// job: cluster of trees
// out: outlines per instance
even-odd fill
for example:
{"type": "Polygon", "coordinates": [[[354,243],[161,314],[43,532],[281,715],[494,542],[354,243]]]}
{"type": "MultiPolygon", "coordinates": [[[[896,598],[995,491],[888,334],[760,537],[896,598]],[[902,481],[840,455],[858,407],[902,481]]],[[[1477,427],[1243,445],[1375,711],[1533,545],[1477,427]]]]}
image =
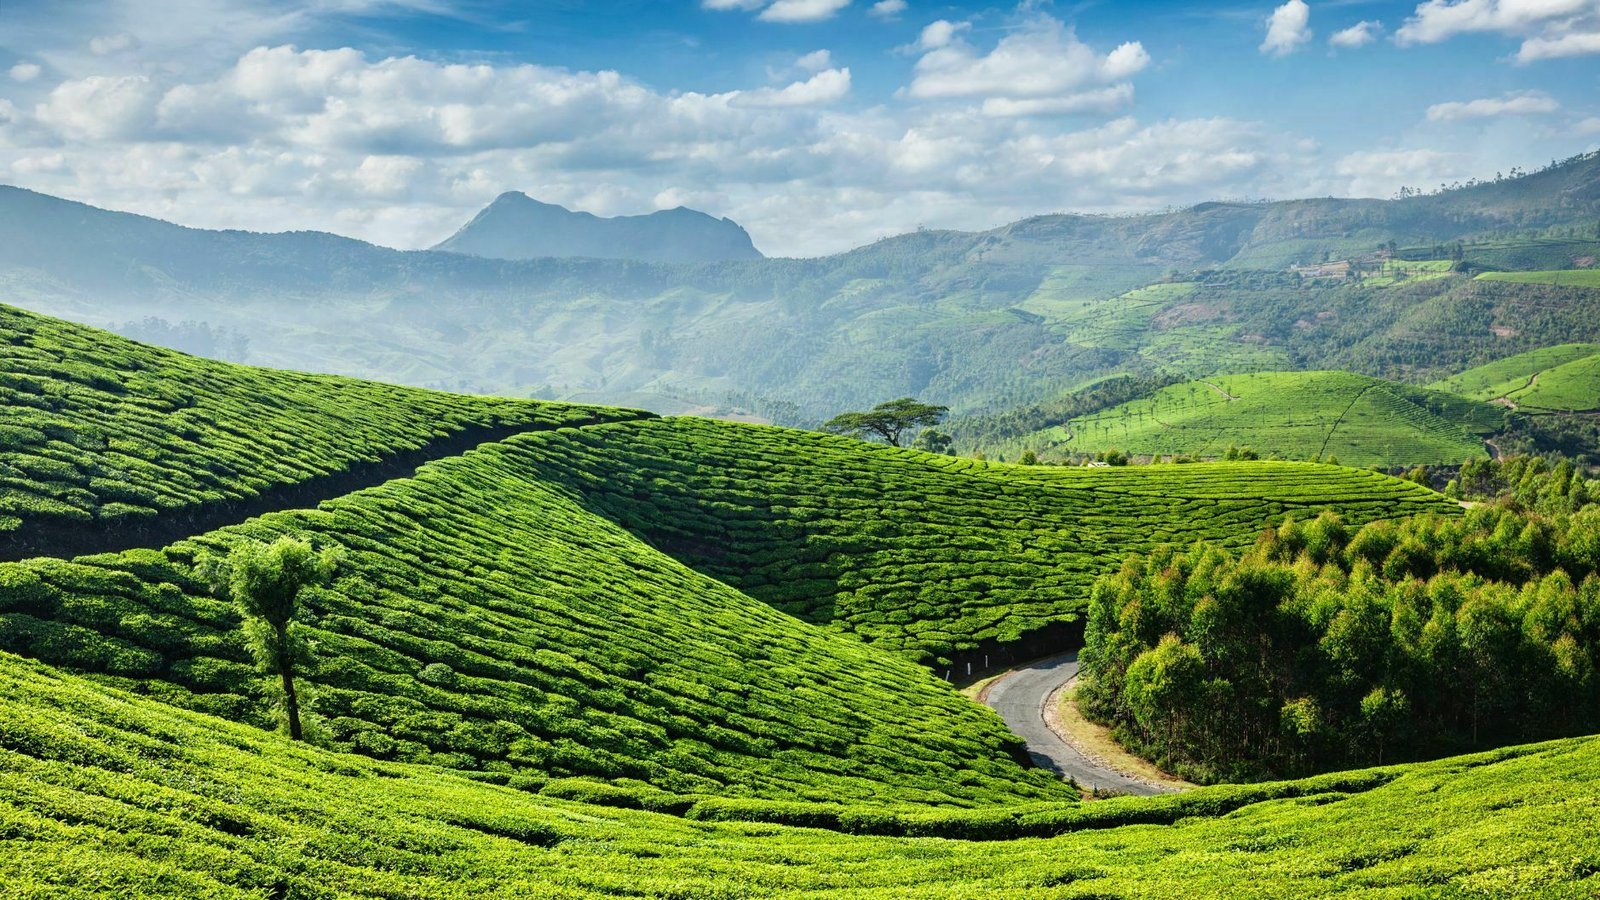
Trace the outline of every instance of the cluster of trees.
{"type": "Polygon", "coordinates": [[[1350,528],[1335,513],[1269,530],[1241,557],[1212,544],[1159,550],[1098,581],[1092,591],[1082,663],[1087,679],[1081,695],[1090,714],[1111,724],[1126,744],[1189,777],[1202,780],[1252,779],[1387,762],[1590,731],[1600,722],[1600,506],[1551,517],[1498,504],[1475,508],[1462,517],[1427,516],[1350,528]]]}

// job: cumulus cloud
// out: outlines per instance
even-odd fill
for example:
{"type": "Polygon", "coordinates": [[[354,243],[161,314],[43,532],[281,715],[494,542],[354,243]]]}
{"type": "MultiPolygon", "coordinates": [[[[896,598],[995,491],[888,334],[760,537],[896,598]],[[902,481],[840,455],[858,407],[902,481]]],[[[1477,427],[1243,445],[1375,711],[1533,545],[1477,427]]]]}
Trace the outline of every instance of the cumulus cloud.
{"type": "Polygon", "coordinates": [[[160,91],[146,76],[93,76],[59,84],[35,110],[40,122],[57,127],[63,136],[72,139],[102,139],[135,137],[154,124],[156,105],[160,98],[160,91]]]}
{"type": "Polygon", "coordinates": [[[1338,192],[1351,196],[1382,197],[1392,196],[1403,186],[1431,185],[1438,182],[1448,182],[1463,177],[1462,162],[1456,155],[1423,148],[1389,151],[1366,151],[1347,154],[1334,164],[1334,172],[1344,180],[1338,192]]]}
{"type": "Polygon", "coordinates": [[[925,27],[918,45],[925,51],[914,67],[914,78],[906,93],[916,99],[981,98],[984,113],[999,116],[1098,111],[1109,112],[1131,103],[1134,91],[1127,80],[1150,64],[1150,56],[1139,42],[1124,43],[1103,56],[1078,39],[1074,31],[1052,17],[1038,15],[1001,39],[991,51],[983,53],[962,38],[963,27],[943,20],[925,27]]]}
{"type": "Polygon", "coordinates": [[[805,71],[816,72],[831,68],[833,64],[831,52],[825,48],[801,56],[795,62],[795,67],[805,71]]]}
{"type": "Polygon", "coordinates": [[[936,20],[923,28],[919,36],[918,47],[925,51],[941,48],[950,45],[957,34],[970,28],[970,22],[953,23],[947,20],[936,20]]]}
{"type": "Polygon", "coordinates": [[[834,17],[837,13],[851,4],[852,0],[702,0],[702,6],[708,9],[721,11],[738,10],[751,11],[759,9],[758,18],[764,21],[786,23],[805,23],[822,21],[834,17]]]}
{"type": "MultiPolygon", "coordinates": [[[[1259,126],[1219,118],[1142,123],[1127,115],[1084,129],[1056,116],[1081,110],[1110,115],[1131,101],[1130,77],[1149,63],[1136,44],[1097,54],[1069,34],[1025,22],[1003,52],[965,47],[966,32],[954,28],[944,49],[984,86],[983,92],[854,110],[849,107],[850,71],[831,64],[782,84],[709,93],[656,90],[618,73],[522,65],[453,64],[407,57],[376,58],[352,49],[255,48],[201,79],[153,69],[150,74],[68,78],[30,109],[5,108],[0,141],[0,178],[52,193],[207,227],[324,228],[396,246],[425,246],[446,235],[496,194],[511,189],[608,216],[682,203],[736,218],[773,252],[805,254],[837,250],[917,225],[980,228],[1049,209],[1142,210],[1224,195],[1258,195],[1310,169],[1293,142],[1259,126]],[[1054,51],[1030,79],[1013,79],[1029,47],[1054,51]]],[[[955,73],[933,67],[917,75],[945,78],[955,73]]],[[[810,67],[834,62],[808,53],[810,67]]]]}
{"type": "Polygon", "coordinates": [[[24,83],[33,81],[42,73],[42,69],[38,64],[24,62],[13,65],[8,71],[9,76],[13,81],[24,83]]]}
{"type": "Polygon", "coordinates": [[[815,106],[833,103],[843,99],[850,93],[851,77],[849,68],[823,70],[807,80],[793,83],[780,89],[761,89],[730,94],[730,105],[748,107],[769,108],[815,106]]]}
{"type": "Polygon", "coordinates": [[[1507,94],[1498,98],[1485,98],[1468,101],[1455,101],[1436,104],[1429,107],[1426,114],[1429,121],[1444,122],[1493,117],[1550,114],[1558,110],[1559,106],[1556,100],[1540,92],[1522,92],[1507,94]]]}
{"type": "Polygon", "coordinates": [[[1600,53],[1600,0],[1429,0],[1420,4],[1396,33],[1396,39],[1402,46],[1442,42],[1462,34],[1477,33],[1495,33],[1524,38],[1515,59],[1524,64],[1546,59],[1600,53]]]}
{"type": "Polygon", "coordinates": [[[1365,20],[1338,31],[1331,35],[1328,42],[1330,46],[1341,49],[1358,49],[1375,41],[1382,30],[1382,23],[1377,21],[1365,20]]]}
{"type": "Polygon", "coordinates": [[[1266,21],[1266,35],[1259,48],[1260,52],[1274,56],[1288,55],[1311,40],[1312,32],[1309,26],[1310,8],[1303,0],[1289,0],[1273,11],[1266,21]]]}
{"type": "Polygon", "coordinates": [[[869,13],[877,18],[890,19],[896,18],[908,8],[907,0],[879,0],[870,7],[869,13]]]}

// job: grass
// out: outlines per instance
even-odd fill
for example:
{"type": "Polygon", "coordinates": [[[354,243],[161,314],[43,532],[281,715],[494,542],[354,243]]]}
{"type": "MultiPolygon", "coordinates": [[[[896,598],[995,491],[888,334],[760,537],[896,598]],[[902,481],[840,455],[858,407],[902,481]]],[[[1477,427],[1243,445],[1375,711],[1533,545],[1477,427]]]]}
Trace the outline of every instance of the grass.
{"type": "Polygon", "coordinates": [[[1600,344],[1575,343],[1551,346],[1494,361],[1430,385],[1433,389],[1451,392],[1476,400],[1500,400],[1532,412],[1555,411],[1581,411],[1600,408],[1600,344]]]}
{"type": "Polygon", "coordinates": [[[1572,270],[1519,271],[1515,272],[1486,272],[1477,276],[1477,280],[1557,286],[1594,288],[1600,287],[1600,269],[1578,269],[1572,270]]]}
{"type": "Polygon", "coordinates": [[[1480,436],[1497,428],[1499,414],[1490,407],[1442,394],[1345,372],[1278,372],[1225,376],[1173,385],[1141,399],[1037,433],[1031,441],[1039,450],[1090,453],[1116,448],[1135,455],[1221,456],[1228,446],[1249,446],[1261,454],[1300,459],[1336,458],[1343,464],[1387,466],[1454,463],[1486,455],[1480,436]]]}
{"type": "MultiPolygon", "coordinates": [[[[1108,800],[1081,808],[1032,806],[1035,821],[1061,820],[1056,838],[977,842],[928,837],[879,837],[759,823],[707,821],[579,803],[476,782],[442,770],[326,752],[0,655],[0,885],[17,900],[119,896],[205,900],[257,898],[602,898],[1027,898],[1200,896],[1226,898],[1426,896],[1592,898],[1600,879],[1600,740],[1577,739],[1309,782],[1245,798],[1237,788],[1206,788],[1174,798],[1108,800]],[[1119,820],[1157,823],[1116,827],[1119,820]]],[[[1000,809],[955,816],[1002,818],[1000,809]]]]}
{"type": "Polygon", "coordinates": [[[549,428],[636,417],[639,413],[566,404],[454,395],[345,378],[269,370],[211,361],[130,341],[108,333],[0,306],[0,537],[27,524],[71,526],[149,522],[161,514],[232,502],[419,448],[468,428],[549,428]]]}

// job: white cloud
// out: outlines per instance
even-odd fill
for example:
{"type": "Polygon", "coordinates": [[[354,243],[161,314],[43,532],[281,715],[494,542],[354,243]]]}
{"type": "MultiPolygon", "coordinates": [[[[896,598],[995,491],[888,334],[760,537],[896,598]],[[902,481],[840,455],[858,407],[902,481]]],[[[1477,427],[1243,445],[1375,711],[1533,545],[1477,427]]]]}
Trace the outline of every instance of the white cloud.
{"type": "MultiPolygon", "coordinates": [[[[451,232],[492,197],[509,188],[607,216],[681,204],[737,219],[771,253],[805,254],[838,250],[917,226],[981,228],[1050,209],[1143,210],[1215,197],[1292,191],[1311,167],[1292,141],[1254,124],[1212,119],[1141,123],[1127,115],[1088,129],[1056,116],[1083,111],[1107,114],[1128,104],[1133,87],[1124,79],[1149,63],[1136,44],[1097,54],[1061,30],[1038,80],[1012,83],[1006,53],[973,51],[956,30],[945,48],[986,81],[986,92],[930,103],[901,103],[855,111],[840,103],[851,91],[849,70],[834,65],[775,86],[710,93],[659,91],[620,74],[523,65],[457,65],[409,57],[371,58],[357,50],[259,46],[201,78],[151,68],[149,75],[69,77],[32,109],[8,110],[0,131],[0,178],[55,194],[204,227],[332,230],[394,246],[426,246],[451,232]]],[[[1039,38],[1039,25],[1026,19],[1011,37],[1039,38]]]]}
{"type": "Polygon", "coordinates": [[[731,94],[730,104],[737,107],[773,108],[815,106],[837,102],[848,96],[851,85],[851,77],[849,68],[823,70],[805,81],[793,83],[781,89],[761,89],[731,94]]]}
{"type": "Polygon", "coordinates": [[[1328,42],[1330,46],[1342,49],[1358,49],[1375,41],[1382,30],[1382,23],[1377,21],[1364,20],[1331,35],[1328,42]]]}
{"type": "Polygon", "coordinates": [[[924,51],[937,49],[949,45],[959,32],[970,29],[970,22],[953,23],[947,20],[936,20],[923,28],[919,36],[918,47],[924,51]]]}
{"type": "Polygon", "coordinates": [[[1516,57],[1517,62],[1525,64],[1539,60],[1570,57],[1600,53],[1600,30],[1588,32],[1574,32],[1552,37],[1536,37],[1525,40],[1521,46],[1516,57]]]}
{"type": "Polygon", "coordinates": [[[38,64],[22,62],[12,66],[8,71],[9,76],[13,81],[24,83],[33,81],[42,73],[42,69],[38,64]]]}
{"type": "Polygon", "coordinates": [[[804,71],[818,72],[832,67],[833,63],[831,52],[825,48],[800,56],[795,62],[795,67],[804,71]]]}
{"type": "Polygon", "coordinates": [[[1035,16],[1001,39],[989,53],[981,53],[961,37],[962,27],[940,20],[923,29],[920,44],[926,51],[915,65],[913,80],[906,93],[917,99],[981,98],[985,114],[1003,116],[1115,110],[1132,102],[1133,88],[1126,80],[1148,66],[1151,58],[1139,42],[1126,42],[1103,56],[1079,40],[1074,32],[1058,20],[1047,16],[1035,16]]]}
{"type": "Polygon", "coordinates": [[[1367,197],[1391,197],[1403,186],[1430,186],[1437,183],[1453,181],[1463,177],[1462,162],[1456,155],[1428,149],[1410,149],[1390,151],[1367,151],[1348,154],[1335,163],[1334,172],[1344,180],[1337,192],[1348,196],[1367,197]]]}
{"type": "Polygon", "coordinates": [[[116,34],[93,37],[89,44],[91,52],[98,56],[105,56],[124,52],[136,49],[141,46],[140,42],[133,34],[126,32],[121,32],[116,34]]]}
{"type": "Polygon", "coordinates": [[[1266,21],[1266,35],[1259,48],[1260,52],[1275,56],[1284,56],[1293,52],[1301,46],[1310,41],[1312,34],[1309,24],[1310,8],[1303,0],[1289,0],[1273,11],[1266,21]]]}
{"type": "Polygon", "coordinates": [[[765,21],[791,23],[817,22],[831,18],[844,8],[850,5],[851,0],[777,0],[761,12],[757,18],[765,21]]]}
{"type": "Polygon", "coordinates": [[[156,105],[160,97],[160,90],[146,76],[92,76],[63,83],[52,90],[45,102],[37,107],[35,114],[41,122],[58,128],[63,136],[70,139],[100,139],[133,137],[147,129],[154,123],[156,105]]]}
{"type": "Polygon", "coordinates": [[[1514,60],[1522,64],[1548,59],[1600,53],[1600,0],[1429,0],[1419,5],[1395,35],[1401,46],[1437,43],[1467,33],[1495,33],[1524,39],[1514,60]]]}
{"type": "Polygon", "coordinates": [[[1574,126],[1573,131],[1576,135],[1584,136],[1600,134],[1600,117],[1589,117],[1580,121],[1574,126]]]}
{"type": "Polygon", "coordinates": [[[877,18],[890,19],[896,18],[908,8],[907,0],[879,0],[870,8],[869,13],[877,18]]]}
{"type": "Polygon", "coordinates": [[[1559,109],[1557,101],[1547,95],[1537,92],[1510,93],[1498,98],[1485,98],[1468,101],[1455,101],[1436,104],[1429,107],[1426,114],[1429,121],[1445,122],[1471,119],[1523,115],[1533,115],[1553,113],[1559,109]]]}

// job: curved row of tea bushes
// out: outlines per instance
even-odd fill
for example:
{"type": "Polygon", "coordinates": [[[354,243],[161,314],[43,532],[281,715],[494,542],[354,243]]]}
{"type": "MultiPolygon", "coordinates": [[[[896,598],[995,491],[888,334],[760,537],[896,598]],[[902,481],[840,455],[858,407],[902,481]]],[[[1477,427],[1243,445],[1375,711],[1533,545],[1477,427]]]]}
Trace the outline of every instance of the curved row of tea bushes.
{"type": "Polygon", "coordinates": [[[675,792],[839,802],[974,803],[1075,797],[1068,786],[1016,762],[1020,743],[993,713],[968,701],[920,667],[842,635],[801,622],[678,563],[542,482],[542,464],[524,445],[528,435],[425,466],[413,477],[326,503],[318,510],[277,513],[164,550],[0,565],[0,648],[103,677],[176,704],[269,727],[273,722],[231,605],[203,594],[190,567],[199,550],[291,533],[342,551],[344,561],[333,587],[309,592],[309,638],[320,663],[300,680],[317,718],[307,725],[316,741],[381,758],[437,763],[533,788],[548,778],[583,776],[675,792]]]}
{"type": "Polygon", "coordinates": [[[816,433],[675,417],[556,434],[519,436],[514,443],[538,459],[541,476],[567,485],[585,504],[688,564],[808,621],[836,623],[874,644],[932,664],[987,640],[1005,643],[1082,613],[1092,581],[1131,553],[1208,538],[1239,548],[1285,516],[1332,508],[1354,522],[1458,509],[1435,492],[1373,472],[1312,464],[1259,462],[1107,468],[1007,466],[901,450],[816,433]]]}
{"type": "Polygon", "coordinates": [[[0,306],[0,536],[29,524],[127,524],[150,520],[164,512],[238,500],[411,450],[469,428],[550,428],[636,418],[644,413],[557,403],[462,396],[338,377],[271,370],[212,361],[138,343],[102,331],[0,306]]]}
{"type": "MultiPolygon", "coordinates": [[[[1600,888],[1600,740],[1579,739],[1289,785],[1203,789],[1179,798],[1140,798],[1032,809],[1031,818],[1094,816],[1103,820],[1048,840],[946,840],[1017,816],[1009,810],[929,811],[917,824],[950,826],[940,837],[880,837],[742,821],[694,821],[670,815],[584,804],[467,780],[447,771],[338,754],[96,685],[0,653],[0,883],[9,897],[63,900],[134,896],[156,900],[258,900],[262,897],[313,897],[331,900],[476,900],[483,897],[608,898],[1023,900],[1096,897],[1317,898],[1395,896],[1589,898],[1600,888]],[[1242,806],[1240,790],[1257,792],[1242,806]]],[[[706,800],[706,818],[727,818],[737,804],[706,800]]],[[[843,815],[860,824],[887,819],[858,808],[843,815]]]]}

